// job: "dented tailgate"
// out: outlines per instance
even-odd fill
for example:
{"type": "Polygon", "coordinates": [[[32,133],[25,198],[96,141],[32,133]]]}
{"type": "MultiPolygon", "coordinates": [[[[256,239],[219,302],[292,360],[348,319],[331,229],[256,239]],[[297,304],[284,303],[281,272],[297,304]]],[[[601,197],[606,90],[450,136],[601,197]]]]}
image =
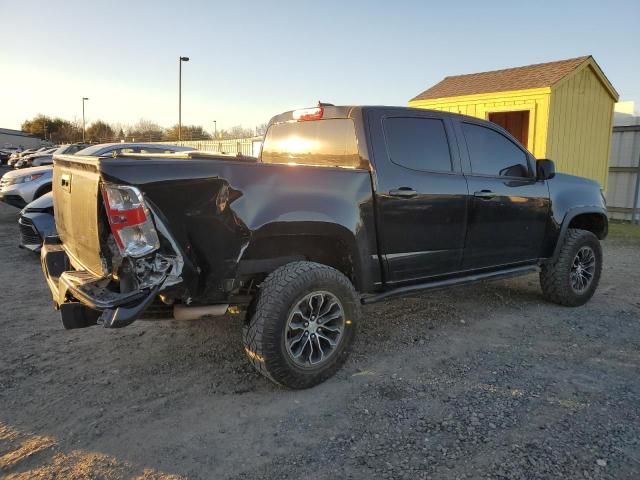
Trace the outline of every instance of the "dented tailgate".
{"type": "Polygon", "coordinates": [[[54,207],[56,227],[65,249],[76,269],[89,271],[98,276],[105,275],[104,268],[100,256],[100,246],[98,226],[98,204],[100,176],[98,167],[100,159],[93,157],[79,157],[68,155],[54,156],[53,189],[54,207]]]}

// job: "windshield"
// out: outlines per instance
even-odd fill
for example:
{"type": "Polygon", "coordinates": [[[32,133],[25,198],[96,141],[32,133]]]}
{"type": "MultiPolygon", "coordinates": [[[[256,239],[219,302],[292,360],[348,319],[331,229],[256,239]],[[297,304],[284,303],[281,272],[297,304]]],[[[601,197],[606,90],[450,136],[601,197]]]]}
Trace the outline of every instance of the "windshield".
{"type": "Polygon", "coordinates": [[[53,153],[54,154],[63,154],[66,149],[67,149],[69,145],[62,145],[56,149],[53,153]]]}
{"type": "Polygon", "coordinates": [[[105,147],[104,145],[95,145],[83,149],[77,152],[76,151],[76,155],[80,155],[91,156],[95,155],[98,152],[106,148],[105,147]]]}
{"type": "Polygon", "coordinates": [[[50,148],[45,150],[36,152],[36,156],[46,156],[46,155],[54,153],[57,149],[58,148],[50,148]]]}

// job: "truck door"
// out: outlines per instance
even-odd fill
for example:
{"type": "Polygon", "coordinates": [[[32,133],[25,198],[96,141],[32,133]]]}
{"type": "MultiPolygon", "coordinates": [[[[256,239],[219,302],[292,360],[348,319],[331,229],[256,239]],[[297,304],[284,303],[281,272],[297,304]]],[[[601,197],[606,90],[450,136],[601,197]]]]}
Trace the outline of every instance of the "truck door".
{"type": "Polygon", "coordinates": [[[380,246],[386,266],[385,281],[392,284],[417,282],[425,278],[458,270],[461,265],[466,225],[468,194],[466,179],[462,174],[454,132],[448,118],[435,112],[412,112],[390,109],[376,109],[369,112],[369,130],[375,167],[376,201],[380,246]]]}
{"type": "Polygon", "coordinates": [[[548,217],[549,203],[548,187],[544,181],[537,181],[535,174],[535,159],[512,138],[502,131],[485,123],[476,123],[470,121],[455,122],[463,154],[463,169],[468,182],[471,201],[470,205],[463,265],[463,269],[475,269],[537,260],[541,255],[541,249],[548,217]]]}

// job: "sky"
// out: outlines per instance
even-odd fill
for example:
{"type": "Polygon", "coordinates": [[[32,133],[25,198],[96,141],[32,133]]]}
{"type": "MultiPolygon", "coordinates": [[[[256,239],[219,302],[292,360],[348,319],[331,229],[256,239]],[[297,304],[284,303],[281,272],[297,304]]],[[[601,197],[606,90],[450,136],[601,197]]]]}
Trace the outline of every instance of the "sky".
{"type": "Polygon", "coordinates": [[[368,104],[407,105],[408,100],[448,75],[485,71],[592,54],[623,99],[636,101],[640,109],[640,57],[637,40],[640,27],[640,1],[448,1],[361,1],[357,0],[237,1],[74,1],[0,0],[0,128],[19,128],[23,121],[39,113],[71,120],[82,118],[82,96],[90,97],[86,104],[86,124],[96,120],[133,124],[144,118],[168,127],[178,122],[178,57],[189,56],[191,61],[183,64],[182,89],[182,124],[197,124],[212,132],[215,119],[219,130],[240,124],[249,128],[267,122],[271,116],[287,110],[315,105],[319,100],[336,104],[368,104]]]}

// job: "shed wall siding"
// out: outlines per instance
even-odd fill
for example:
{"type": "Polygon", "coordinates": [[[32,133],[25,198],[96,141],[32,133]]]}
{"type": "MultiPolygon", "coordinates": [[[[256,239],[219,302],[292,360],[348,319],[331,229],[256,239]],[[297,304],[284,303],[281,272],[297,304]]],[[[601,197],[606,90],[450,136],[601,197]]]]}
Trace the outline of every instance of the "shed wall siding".
{"type": "Polygon", "coordinates": [[[549,116],[549,134],[547,140],[546,157],[554,161],[559,171],[595,179],[605,188],[607,184],[609,155],[614,101],[590,66],[588,66],[552,88],[549,116]]]}
{"type": "Polygon", "coordinates": [[[550,103],[549,88],[472,95],[439,99],[412,101],[408,103],[410,107],[438,110],[462,114],[488,120],[489,113],[511,111],[530,110],[529,127],[529,149],[537,158],[545,158],[547,143],[547,136],[548,118],[550,103]]]}

